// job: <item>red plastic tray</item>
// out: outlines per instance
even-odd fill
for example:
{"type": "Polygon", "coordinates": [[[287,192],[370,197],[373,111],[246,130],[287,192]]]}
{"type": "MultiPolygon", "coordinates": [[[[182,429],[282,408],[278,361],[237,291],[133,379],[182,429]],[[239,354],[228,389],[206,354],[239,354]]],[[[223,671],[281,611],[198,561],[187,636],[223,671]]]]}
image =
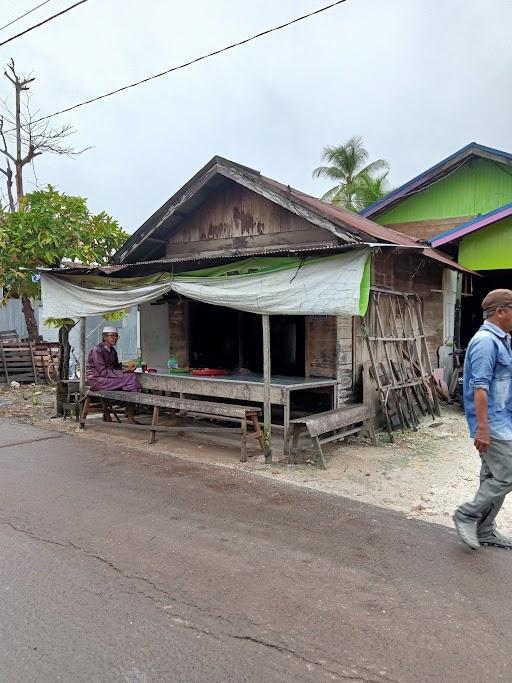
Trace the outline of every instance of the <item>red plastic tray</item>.
{"type": "Polygon", "coordinates": [[[190,370],[190,374],[194,376],[219,376],[228,375],[229,371],[225,369],[217,368],[199,368],[190,370]]]}

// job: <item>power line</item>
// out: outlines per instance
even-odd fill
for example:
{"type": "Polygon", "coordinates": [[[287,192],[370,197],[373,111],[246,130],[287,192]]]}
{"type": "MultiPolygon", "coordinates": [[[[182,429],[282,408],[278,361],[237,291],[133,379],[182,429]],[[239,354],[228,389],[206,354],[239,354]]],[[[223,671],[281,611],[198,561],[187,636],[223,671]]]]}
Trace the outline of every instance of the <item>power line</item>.
{"type": "Polygon", "coordinates": [[[0,28],[0,31],[10,26],[23,18],[27,16],[44,5],[51,1],[52,0],[45,0],[45,1],[41,3],[25,13],[16,18],[0,28]]]}
{"type": "MultiPolygon", "coordinates": [[[[271,28],[239,41],[204,55],[198,57],[189,61],[138,81],[77,104],[42,117],[34,121],[33,123],[39,122],[84,106],[153,80],[168,74],[182,69],[209,58],[245,44],[269,34],[280,30],[318,14],[322,13],[347,1],[348,0],[337,0],[337,1],[309,13],[296,18],[285,23],[271,28]]],[[[0,46],[4,44],[0,42],[0,46]]]]}
{"type": "Polygon", "coordinates": [[[0,43],[0,47],[16,39],[37,28],[59,17],[73,9],[78,6],[88,1],[86,0],[78,0],[80,1],[71,6],[54,15],[53,15],[39,23],[30,27],[24,31],[0,43]]]}

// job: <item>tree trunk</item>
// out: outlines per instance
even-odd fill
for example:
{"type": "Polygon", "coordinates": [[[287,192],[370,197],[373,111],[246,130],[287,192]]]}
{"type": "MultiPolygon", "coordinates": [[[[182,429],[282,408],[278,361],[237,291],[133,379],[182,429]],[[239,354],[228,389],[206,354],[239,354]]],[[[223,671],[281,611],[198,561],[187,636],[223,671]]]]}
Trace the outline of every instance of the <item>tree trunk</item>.
{"type": "Polygon", "coordinates": [[[22,307],[25,318],[28,336],[32,341],[38,341],[42,339],[39,333],[37,322],[35,317],[35,313],[29,298],[25,297],[21,298],[22,307]]]}
{"type": "Polygon", "coordinates": [[[7,164],[7,179],[6,183],[8,196],[9,206],[9,211],[14,212],[16,208],[13,194],[12,189],[13,184],[12,175],[12,170],[9,164],[7,164]]]}
{"type": "Polygon", "coordinates": [[[64,406],[67,402],[68,398],[68,388],[66,383],[65,385],[62,381],[58,381],[56,389],[56,417],[65,417],[65,410],[64,406]]]}
{"type": "Polygon", "coordinates": [[[61,345],[61,353],[59,361],[59,380],[65,380],[69,379],[69,366],[71,347],[69,341],[69,329],[66,327],[59,327],[59,341],[61,345]]]}
{"type": "Polygon", "coordinates": [[[65,417],[65,410],[64,405],[68,400],[68,386],[62,382],[69,379],[69,364],[71,347],[69,341],[69,329],[66,327],[59,327],[59,342],[61,346],[61,351],[59,359],[59,380],[57,384],[56,399],[56,413],[58,417],[65,417]]]}

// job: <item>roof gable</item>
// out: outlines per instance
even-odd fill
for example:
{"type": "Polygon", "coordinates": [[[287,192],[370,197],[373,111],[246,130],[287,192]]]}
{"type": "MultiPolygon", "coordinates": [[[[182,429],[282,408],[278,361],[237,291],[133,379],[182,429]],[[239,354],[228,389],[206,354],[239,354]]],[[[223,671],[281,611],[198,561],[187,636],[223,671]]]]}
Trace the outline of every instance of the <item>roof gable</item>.
{"type": "Polygon", "coordinates": [[[472,142],[407,182],[367,208],[360,212],[362,216],[375,218],[398,205],[410,196],[423,190],[449,175],[468,162],[474,159],[485,159],[512,167],[512,154],[472,142]]]}
{"type": "Polygon", "coordinates": [[[379,225],[355,213],[339,208],[263,176],[257,171],[216,156],[147,220],[112,257],[112,263],[121,264],[150,259],[159,251],[170,233],[177,230],[180,222],[206,200],[208,196],[228,179],[260,195],[310,222],[311,224],[329,231],[346,245],[384,243],[416,247],[420,247],[417,241],[407,236],[379,225]]]}

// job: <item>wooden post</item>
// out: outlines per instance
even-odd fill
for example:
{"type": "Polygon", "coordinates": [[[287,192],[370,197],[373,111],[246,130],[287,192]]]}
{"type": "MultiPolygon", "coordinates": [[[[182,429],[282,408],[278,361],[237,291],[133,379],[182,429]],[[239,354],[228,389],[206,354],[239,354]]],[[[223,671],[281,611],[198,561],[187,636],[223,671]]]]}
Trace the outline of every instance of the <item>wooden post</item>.
{"type": "Polygon", "coordinates": [[[263,343],[263,368],[264,390],[264,454],[266,463],[272,463],[271,432],[271,363],[270,340],[270,323],[268,314],[262,314],[262,321],[263,343]]]}
{"type": "Polygon", "coordinates": [[[81,316],[80,321],[80,395],[82,398],[85,394],[85,369],[86,361],[85,357],[86,349],[86,318],[81,316]]]}
{"type": "Polygon", "coordinates": [[[237,319],[238,331],[238,365],[239,371],[243,367],[245,367],[245,355],[244,351],[242,328],[243,324],[242,311],[238,311],[237,319]]]}

